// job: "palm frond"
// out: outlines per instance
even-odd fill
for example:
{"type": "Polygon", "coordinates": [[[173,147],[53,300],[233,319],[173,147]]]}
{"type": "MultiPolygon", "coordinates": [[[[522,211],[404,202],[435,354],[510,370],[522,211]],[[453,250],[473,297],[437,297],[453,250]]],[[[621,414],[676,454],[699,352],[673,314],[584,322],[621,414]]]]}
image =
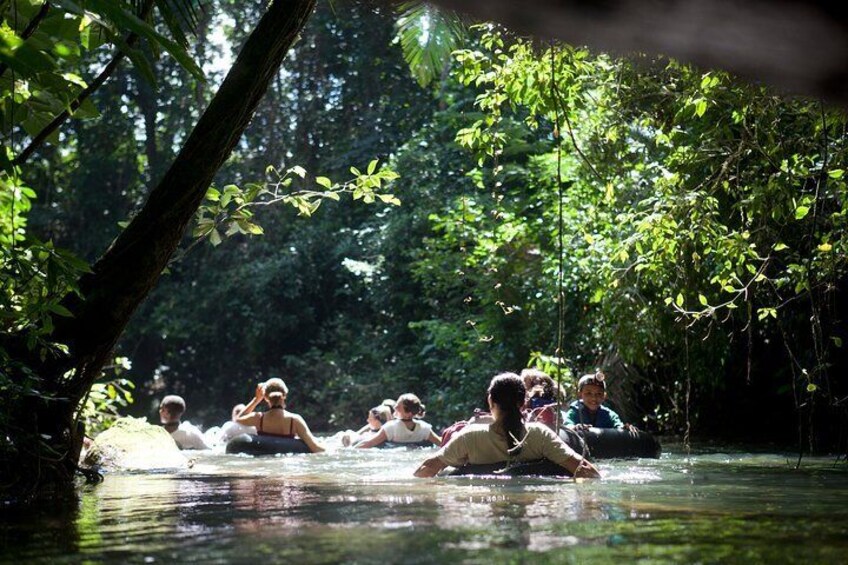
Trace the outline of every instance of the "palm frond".
{"type": "Polygon", "coordinates": [[[459,16],[454,13],[440,9],[421,1],[402,2],[397,9],[398,14],[396,39],[400,44],[404,58],[414,76],[421,86],[426,86],[438,77],[450,59],[451,54],[465,34],[465,27],[459,16]]]}
{"type": "Polygon", "coordinates": [[[201,15],[206,9],[211,0],[156,0],[156,8],[173,38],[184,46],[188,45],[187,35],[196,33],[201,19],[201,15]]]}

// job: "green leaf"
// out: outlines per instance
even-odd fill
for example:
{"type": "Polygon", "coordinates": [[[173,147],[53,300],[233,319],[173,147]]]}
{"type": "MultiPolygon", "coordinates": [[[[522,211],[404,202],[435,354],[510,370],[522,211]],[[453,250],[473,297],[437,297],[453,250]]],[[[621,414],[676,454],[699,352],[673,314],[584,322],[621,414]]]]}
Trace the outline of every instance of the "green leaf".
{"type": "Polygon", "coordinates": [[[202,70],[182,46],[170,39],[160,34],[150,25],[140,19],[132,13],[124,9],[122,3],[111,0],[89,0],[86,7],[106,16],[118,26],[147,39],[154,45],[160,45],[186,70],[200,81],[206,81],[202,70]]]}
{"type": "Polygon", "coordinates": [[[683,293],[678,293],[677,297],[676,295],[675,303],[677,306],[682,308],[684,303],[684,298],[682,294],[683,293]]]}
{"type": "Polygon", "coordinates": [[[306,170],[302,167],[298,165],[289,168],[287,172],[293,173],[301,178],[305,178],[306,172],[306,170]]]}
{"type": "Polygon", "coordinates": [[[65,307],[60,304],[48,304],[47,309],[50,311],[58,315],[65,317],[73,317],[73,314],[65,307]]]}
{"type": "Polygon", "coordinates": [[[222,241],[222,237],[217,229],[212,229],[209,233],[209,237],[210,243],[214,246],[219,246],[222,241]]]}
{"type": "Polygon", "coordinates": [[[367,174],[371,176],[375,172],[377,167],[378,161],[377,159],[373,159],[369,164],[367,168],[367,174]]]}
{"type": "Polygon", "coordinates": [[[844,170],[842,169],[833,169],[829,171],[828,172],[828,176],[831,178],[837,179],[841,179],[842,178],[844,174],[844,170]]]}
{"type": "Polygon", "coordinates": [[[706,306],[708,305],[708,301],[706,297],[703,294],[699,294],[699,301],[701,305],[706,306]]]}
{"type": "Polygon", "coordinates": [[[401,206],[401,202],[394,195],[390,194],[378,194],[377,196],[382,202],[390,204],[397,206],[401,206]]]}
{"type": "Polygon", "coordinates": [[[817,385],[813,383],[809,383],[806,388],[806,391],[810,393],[812,393],[816,391],[818,387],[817,386],[817,385]]]}
{"type": "Polygon", "coordinates": [[[208,200],[215,202],[219,201],[221,193],[214,187],[210,187],[207,191],[205,198],[208,200]]]}
{"type": "Polygon", "coordinates": [[[800,220],[807,216],[810,207],[801,205],[796,208],[795,213],[795,218],[796,220],[800,220]]]}
{"type": "Polygon", "coordinates": [[[332,187],[332,182],[329,178],[322,176],[318,176],[320,177],[316,177],[315,182],[319,185],[329,189],[330,188],[332,187]]]}
{"type": "Polygon", "coordinates": [[[247,232],[253,235],[264,235],[264,229],[260,226],[256,224],[248,222],[245,222],[243,226],[247,232]]]}

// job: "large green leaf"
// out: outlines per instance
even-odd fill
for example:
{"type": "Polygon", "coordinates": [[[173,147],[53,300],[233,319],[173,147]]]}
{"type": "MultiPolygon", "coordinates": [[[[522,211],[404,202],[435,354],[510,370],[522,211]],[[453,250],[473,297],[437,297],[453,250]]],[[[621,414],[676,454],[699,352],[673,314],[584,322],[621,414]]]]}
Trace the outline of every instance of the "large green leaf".
{"type": "Polygon", "coordinates": [[[405,2],[398,7],[397,33],[396,40],[400,43],[404,57],[413,75],[421,86],[426,86],[439,77],[450,60],[451,54],[465,34],[465,29],[459,17],[453,13],[441,10],[422,2],[405,2]]]}

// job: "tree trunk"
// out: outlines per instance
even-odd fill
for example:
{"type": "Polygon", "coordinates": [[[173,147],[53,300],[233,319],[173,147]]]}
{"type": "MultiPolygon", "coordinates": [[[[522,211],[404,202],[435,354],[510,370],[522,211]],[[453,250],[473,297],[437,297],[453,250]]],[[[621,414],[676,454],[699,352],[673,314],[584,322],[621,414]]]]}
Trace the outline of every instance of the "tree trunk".
{"type": "MultiPolygon", "coordinates": [[[[165,175],[150,195],[144,207],[80,282],[83,299],[72,295],[64,302],[74,315],[57,323],[53,339],[69,346],[69,356],[42,367],[45,390],[57,396],[58,400],[28,407],[27,426],[32,431],[50,436],[49,447],[61,455],[59,464],[66,472],[75,468],[80,441],[73,422],[75,408],[91,387],[132,315],[156,283],[182,238],[216,173],[228,157],[251,119],[270,82],[277,73],[284,57],[304,26],[314,7],[315,0],[274,0],[248,39],[220,88],[165,175]],[[63,377],[68,369],[75,369],[70,377],[63,377]]],[[[61,482],[62,469],[56,469],[61,482]]]]}

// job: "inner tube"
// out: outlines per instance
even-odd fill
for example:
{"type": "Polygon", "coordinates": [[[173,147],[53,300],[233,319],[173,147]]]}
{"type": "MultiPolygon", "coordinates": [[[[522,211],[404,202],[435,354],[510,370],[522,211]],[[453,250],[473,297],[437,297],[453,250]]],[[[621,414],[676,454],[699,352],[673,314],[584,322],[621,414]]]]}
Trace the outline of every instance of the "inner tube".
{"type": "Polygon", "coordinates": [[[409,450],[414,449],[418,449],[422,448],[433,447],[434,445],[432,442],[426,440],[418,442],[393,442],[387,441],[374,447],[384,449],[401,448],[405,448],[409,450]]]}
{"type": "Polygon", "coordinates": [[[245,454],[254,456],[299,453],[311,453],[309,447],[300,439],[242,434],[229,441],[226,446],[226,453],[231,454],[245,454]]]}
{"type": "Polygon", "coordinates": [[[565,468],[547,459],[540,460],[521,462],[509,464],[506,462],[502,462],[490,464],[467,464],[461,467],[455,468],[446,474],[450,476],[485,475],[496,475],[512,477],[523,476],[547,476],[568,477],[572,476],[565,468]]]}
{"type": "Polygon", "coordinates": [[[609,428],[597,428],[593,427],[586,430],[561,429],[559,435],[572,449],[593,459],[630,458],[659,458],[662,450],[659,441],[649,433],[644,431],[609,428]]]}

